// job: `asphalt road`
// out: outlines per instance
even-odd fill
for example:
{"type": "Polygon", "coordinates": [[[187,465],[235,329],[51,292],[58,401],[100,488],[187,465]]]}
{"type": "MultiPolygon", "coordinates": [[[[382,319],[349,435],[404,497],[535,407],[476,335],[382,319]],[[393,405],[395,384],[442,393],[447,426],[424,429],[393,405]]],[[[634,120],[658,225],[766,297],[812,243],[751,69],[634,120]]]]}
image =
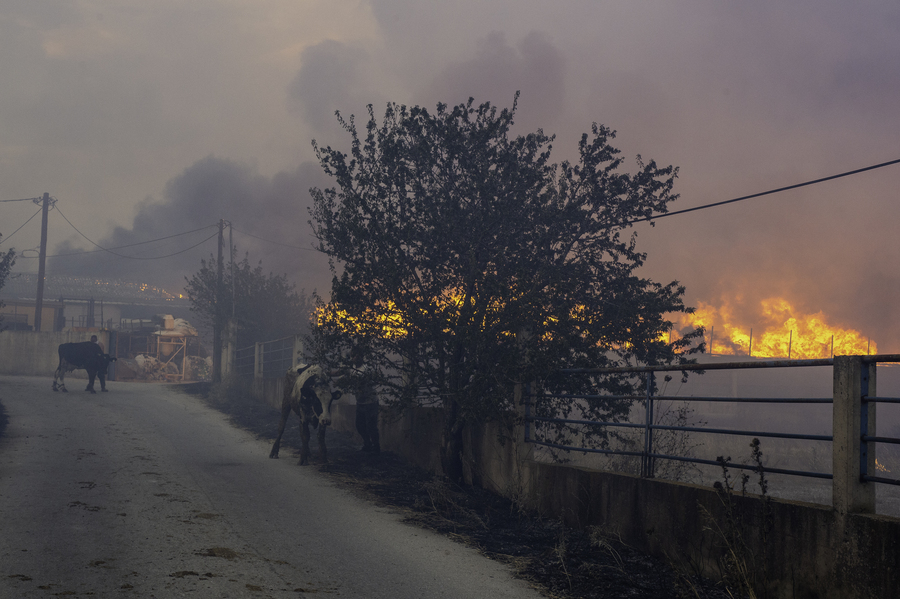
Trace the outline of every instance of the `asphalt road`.
{"type": "Polygon", "coordinates": [[[58,597],[223,598],[345,597],[372,598],[537,598],[541,595],[510,575],[506,568],[451,540],[403,523],[396,514],[367,503],[330,484],[314,467],[300,467],[287,451],[281,460],[269,460],[269,445],[230,425],[223,416],[189,396],[163,385],[110,382],[109,393],[85,394],[81,380],[72,379],[69,393],[53,393],[50,378],[0,377],[0,400],[10,421],[0,443],[0,598],[58,597]]]}

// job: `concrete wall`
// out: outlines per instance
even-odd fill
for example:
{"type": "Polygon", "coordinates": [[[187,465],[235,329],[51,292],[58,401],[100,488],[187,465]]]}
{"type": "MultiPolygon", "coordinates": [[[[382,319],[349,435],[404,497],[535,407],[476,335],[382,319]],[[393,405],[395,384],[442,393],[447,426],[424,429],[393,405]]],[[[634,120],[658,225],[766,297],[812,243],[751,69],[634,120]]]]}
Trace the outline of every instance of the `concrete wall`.
{"type": "MultiPolygon", "coordinates": [[[[109,347],[108,333],[103,331],[98,332],[68,331],[55,332],[3,331],[0,335],[0,374],[31,376],[48,376],[51,380],[59,362],[58,353],[58,346],[63,343],[89,341],[92,334],[96,334],[105,347],[109,347]]],[[[84,370],[77,370],[66,375],[77,378],[86,376],[84,370]]]]}
{"type": "MultiPolygon", "coordinates": [[[[729,548],[724,537],[731,532],[741,533],[748,547],[743,559],[756,563],[760,572],[765,572],[771,597],[820,599],[897,598],[900,580],[900,519],[869,514],[841,513],[827,506],[772,499],[765,503],[755,495],[723,497],[711,488],[538,462],[529,459],[530,447],[519,442],[508,428],[495,424],[467,432],[466,479],[510,498],[546,518],[561,519],[572,527],[597,526],[606,534],[690,572],[699,572],[715,580],[724,576],[723,561],[729,548]],[[760,533],[769,526],[767,537],[760,533]]],[[[440,474],[437,439],[442,432],[439,409],[416,409],[400,417],[381,417],[382,449],[396,453],[418,466],[440,474]]],[[[339,402],[333,407],[333,428],[355,433],[355,406],[339,402]]]]}
{"type": "Polygon", "coordinates": [[[754,496],[725,498],[710,488],[533,462],[527,462],[523,497],[530,508],[549,517],[559,517],[572,526],[598,526],[604,533],[624,540],[627,544],[664,559],[688,571],[698,571],[714,579],[723,576],[726,551],[738,544],[725,542],[729,534],[740,533],[746,545],[741,558],[766,573],[770,596],[789,598],[896,598],[900,583],[900,519],[864,514],[842,514],[827,506],[772,500],[766,503],[754,496]],[[761,532],[768,526],[772,527],[766,536],[761,532]]]}
{"type": "Polygon", "coordinates": [[[266,404],[277,410],[281,409],[284,385],[284,377],[267,379],[263,378],[255,378],[252,383],[251,392],[253,398],[266,404]]]}
{"type": "MultiPolygon", "coordinates": [[[[742,558],[764,574],[770,597],[808,599],[895,599],[900,591],[900,519],[834,509],[828,506],[772,499],[765,502],[755,495],[725,497],[711,488],[540,462],[531,459],[532,446],[525,444],[515,429],[495,423],[465,432],[466,454],[464,461],[467,481],[498,493],[547,518],[560,519],[574,527],[594,526],[630,545],[691,572],[700,572],[713,579],[722,578],[729,547],[725,536],[740,532],[747,546],[742,558]]],[[[411,410],[398,417],[383,412],[380,423],[382,449],[396,453],[418,467],[441,474],[437,440],[441,434],[441,410],[424,408],[411,410]]],[[[333,405],[333,429],[355,433],[355,405],[340,401],[333,405]]],[[[280,406],[281,390],[276,381],[260,381],[253,394],[275,407],[280,406]]]]}

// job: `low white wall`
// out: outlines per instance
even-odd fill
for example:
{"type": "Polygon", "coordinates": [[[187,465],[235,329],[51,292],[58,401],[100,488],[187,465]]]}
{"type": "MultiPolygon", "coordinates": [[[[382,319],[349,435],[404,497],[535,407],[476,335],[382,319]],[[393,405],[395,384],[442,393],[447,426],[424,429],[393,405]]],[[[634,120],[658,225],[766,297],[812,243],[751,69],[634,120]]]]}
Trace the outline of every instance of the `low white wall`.
{"type": "MultiPolygon", "coordinates": [[[[89,341],[92,334],[97,334],[104,346],[108,348],[108,333],[102,332],[93,333],[81,331],[43,332],[21,331],[2,331],[0,335],[0,375],[45,376],[52,378],[58,364],[58,346],[63,343],[89,341]]],[[[84,371],[76,371],[67,376],[82,374],[84,371]]]]}

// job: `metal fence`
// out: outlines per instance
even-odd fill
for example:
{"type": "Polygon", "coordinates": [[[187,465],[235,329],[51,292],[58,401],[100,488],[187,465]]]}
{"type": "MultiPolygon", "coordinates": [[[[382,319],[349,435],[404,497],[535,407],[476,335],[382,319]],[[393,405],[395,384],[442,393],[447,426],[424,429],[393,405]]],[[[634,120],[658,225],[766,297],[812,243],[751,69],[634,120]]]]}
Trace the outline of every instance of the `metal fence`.
{"type": "Polygon", "coordinates": [[[248,346],[250,347],[235,350],[234,365],[235,372],[238,376],[247,377],[253,377],[255,369],[256,346],[248,346]]]}
{"type": "MultiPolygon", "coordinates": [[[[816,366],[834,366],[834,359],[822,359],[686,365],[682,366],[659,366],[563,370],[564,375],[589,375],[599,377],[606,375],[626,375],[643,377],[645,393],[635,395],[536,393],[530,387],[525,389],[526,407],[526,442],[557,449],[591,453],[641,457],[641,477],[654,477],[656,460],[669,460],[708,465],[721,465],[737,469],[756,469],[756,464],[744,464],[716,459],[662,453],[656,451],[655,431],[669,431],[764,438],[777,438],[804,441],[833,441],[834,435],[821,435],[773,432],[764,430],[744,430],[659,424],[654,417],[654,408],[661,401],[750,403],[763,405],[782,404],[833,404],[833,397],[804,398],[718,397],[678,397],[656,396],[652,394],[654,375],[659,372],[725,370],[771,368],[794,368],[816,366]],[[545,399],[561,399],[573,402],[589,400],[643,402],[643,422],[608,422],[555,417],[538,416],[534,409],[545,399]],[[643,449],[638,451],[567,445],[549,441],[541,437],[540,423],[577,426],[589,431],[596,431],[602,427],[636,429],[643,432],[643,449]]],[[[868,472],[868,453],[877,443],[900,444],[899,438],[869,435],[867,426],[869,421],[868,406],[877,403],[900,403],[900,398],[869,396],[868,378],[863,375],[858,397],[861,406],[858,426],[860,446],[859,455],[861,480],[892,485],[900,485],[900,480],[885,478],[868,472]]],[[[769,473],[828,479],[834,479],[833,473],[781,468],[766,468],[765,472],[769,473]]],[[[879,362],[900,362],[900,355],[859,357],[864,364],[875,364],[879,362]]]]}
{"type": "Polygon", "coordinates": [[[234,370],[239,376],[265,378],[278,378],[284,375],[287,370],[298,362],[300,345],[297,335],[258,343],[252,346],[236,349],[234,355],[234,370]]]}
{"type": "MultiPolygon", "coordinates": [[[[877,403],[888,404],[900,404],[900,398],[872,396],[869,395],[868,382],[866,378],[863,382],[863,387],[861,391],[860,448],[861,478],[866,481],[900,486],[900,480],[885,478],[873,474],[869,474],[866,467],[868,452],[870,448],[874,451],[879,443],[894,445],[900,445],[900,438],[869,435],[867,424],[869,420],[869,405],[874,410],[877,403]]],[[[887,359],[883,356],[872,356],[862,361],[874,364],[881,362],[900,362],[900,359],[887,359]]]]}
{"type": "Polygon", "coordinates": [[[294,353],[295,336],[293,336],[262,343],[261,356],[261,374],[263,378],[277,378],[282,377],[289,368],[295,364],[294,353]]]}

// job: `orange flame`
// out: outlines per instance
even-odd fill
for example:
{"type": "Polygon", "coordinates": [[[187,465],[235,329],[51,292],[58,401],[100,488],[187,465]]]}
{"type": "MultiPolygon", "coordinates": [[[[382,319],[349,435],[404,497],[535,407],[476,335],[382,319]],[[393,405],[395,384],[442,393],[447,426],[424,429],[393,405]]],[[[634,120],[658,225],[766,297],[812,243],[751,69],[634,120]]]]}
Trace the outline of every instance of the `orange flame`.
{"type": "Polygon", "coordinates": [[[780,298],[769,298],[760,303],[762,322],[755,325],[740,321],[734,315],[731,306],[727,303],[718,308],[700,301],[695,313],[690,315],[681,315],[676,325],[681,328],[703,326],[706,330],[707,352],[716,355],[750,355],[763,358],[777,358],[808,359],[827,358],[833,355],[863,355],[877,353],[877,346],[857,331],[829,324],[824,313],[806,314],[798,313],[788,301],[780,298]]]}

